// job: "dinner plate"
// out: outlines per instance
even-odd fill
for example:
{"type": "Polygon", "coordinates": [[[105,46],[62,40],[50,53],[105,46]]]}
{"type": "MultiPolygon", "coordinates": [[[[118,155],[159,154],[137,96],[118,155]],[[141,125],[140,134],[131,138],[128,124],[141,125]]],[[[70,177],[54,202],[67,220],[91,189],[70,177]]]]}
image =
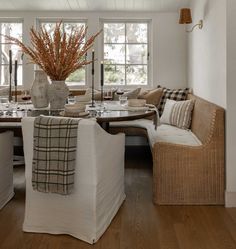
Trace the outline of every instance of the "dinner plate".
{"type": "Polygon", "coordinates": [[[89,115],[89,112],[85,112],[73,113],[69,113],[65,114],[65,111],[61,111],[59,114],[60,116],[69,117],[84,117],[89,115]]]}

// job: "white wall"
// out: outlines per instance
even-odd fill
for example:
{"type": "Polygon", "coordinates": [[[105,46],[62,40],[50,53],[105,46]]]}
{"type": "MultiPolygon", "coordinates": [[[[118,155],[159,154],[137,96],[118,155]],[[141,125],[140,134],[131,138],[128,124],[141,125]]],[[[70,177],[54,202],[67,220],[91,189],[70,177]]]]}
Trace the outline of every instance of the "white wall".
{"type": "Polygon", "coordinates": [[[193,24],[197,24],[200,19],[203,19],[203,27],[202,31],[197,28],[191,33],[189,33],[189,57],[188,68],[189,75],[188,79],[190,88],[191,86],[195,94],[202,97],[223,107],[226,107],[226,0],[193,0],[191,8],[192,10],[193,24]]]}
{"type": "Polygon", "coordinates": [[[236,100],[235,96],[236,90],[236,30],[236,0],[194,0],[192,3],[192,11],[195,24],[201,17],[204,21],[203,30],[195,30],[189,37],[189,84],[193,87],[194,93],[226,108],[226,207],[236,207],[236,134],[235,130],[236,124],[236,100]]]}
{"type": "MultiPolygon", "coordinates": [[[[5,12],[0,12],[0,18],[9,17],[24,17],[24,34],[23,38],[24,42],[29,42],[29,35],[28,37],[29,28],[35,24],[35,18],[49,17],[70,18],[80,18],[88,20],[88,33],[93,34],[100,29],[99,22],[100,18],[136,18],[151,19],[151,40],[152,44],[151,53],[152,57],[151,66],[151,73],[150,86],[155,86],[161,84],[170,87],[185,87],[187,84],[187,53],[186,49],[187,43],[187,37],[183,27],[178,24],[178,13],[167,13],[145,12],[137,12],[133,13],[127,12],[5,12]]],[[[24,77],[23,81],[26,87],[29,88],[33,79],[33,68],[31,64],[24,67],[24,77]]],[[[99,39],[95,46],[95,52],[98,57],[98,61],[100,61],[101,55],[101,50],[100,48],[101,42],[99,39]]],[[[96,80],[95,84],[99,85],[98,62],[95,69],[95,78],[96,80]]],[[[90,74],[88,74],[88,82],[91,82],[90,74]]]]}
{"type": "Polygon", "coordinates": [[[227,140],[227,170],[226,203],[228,207],[232,206],[236,207],[236,130],[235,132],[236,124],[236,100],[235,96],[236,90],[236,14],[235,16],[236,10],[236,0],[227,0],[227,124],[226,128],[227,140]]]}

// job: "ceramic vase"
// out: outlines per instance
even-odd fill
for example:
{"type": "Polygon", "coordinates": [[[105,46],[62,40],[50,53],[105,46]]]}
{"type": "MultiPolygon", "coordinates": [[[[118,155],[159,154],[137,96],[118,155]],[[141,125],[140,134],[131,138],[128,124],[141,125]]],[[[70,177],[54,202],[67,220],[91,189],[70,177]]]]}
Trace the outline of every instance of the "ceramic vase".
{"type": "Polygon", "coordinates": [[[35,70],[35,75],[33,83],[30,90],[31,99],[33,104],[35,108],[43,108],[48,106],[49,102],[48,95],[47,95],[49,84],[49,82],[46,73],[42,70],[35,70]]]}
{"type": "Polygon", "coordinates": [[[65,106],[67,98],[69,95],[69,89],[67,85],[66,86],[65,81],[53,81],[52,79],[52,81],[48,88],[48,96],[50,105],[50,109],[64,109],[64,104],[65,106]]]}

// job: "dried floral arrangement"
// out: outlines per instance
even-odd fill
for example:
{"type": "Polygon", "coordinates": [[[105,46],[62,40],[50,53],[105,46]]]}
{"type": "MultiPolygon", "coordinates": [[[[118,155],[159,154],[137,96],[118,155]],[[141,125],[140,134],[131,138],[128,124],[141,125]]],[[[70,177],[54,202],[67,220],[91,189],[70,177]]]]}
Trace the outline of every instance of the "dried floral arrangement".
{"type": "Polygon", "coordinates": [[[9,41],[14,43],[20,47],[23,53],[25,53],[29,58],[31,63],[37,64],[50,78],[51,80],[60,81],[65,80],[70,74],[74,72],[78,69],[86,65],[91,63],[93,61],[87,61],[86,52],[93,46],[95,39],[100,33],[101,31],[92,36],[83,43],[87,33],[87,27],[82,27],[79,29],[72,29],[70,33],[66,34],[61,28],[62,22],[57,23],[52,36],[50,36],[49,32],[45,28],[41,27],[38,32],[33,26],[30,30],[31,46],[24,45],[21,41],[16,38],[9,36],[5,36],[9,41]]]}

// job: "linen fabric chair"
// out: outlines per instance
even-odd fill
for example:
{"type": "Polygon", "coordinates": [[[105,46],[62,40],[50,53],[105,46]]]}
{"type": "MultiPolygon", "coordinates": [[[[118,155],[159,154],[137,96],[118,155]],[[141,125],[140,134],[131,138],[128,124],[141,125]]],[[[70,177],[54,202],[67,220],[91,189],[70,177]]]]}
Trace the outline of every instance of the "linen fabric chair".
{"type": "Polygon", "coordinates": [[[106,230],[125,198],[124,187],[124,160],[125,138],[125,134],[110,135],[99,126],[95,120],[81,119],[78,126],[76,160],[74,186],[74,190],[72,194],[68,195],[63,195],[33,191],[31,179],[32,175],[33,140],[34,118],[23,118],[22,123],[26,171],[26,195],[25,216],[23,226],[24,232],[34,232],[56,234],[68,234],[92,244],[98,240],[106,230]]]}
{"type": "Polygon", "coordinates": [[[5,131],[7,132],[0,133],[0,209],[14,196],[13,177],[13,132],[9,131],[5,131]]]}

